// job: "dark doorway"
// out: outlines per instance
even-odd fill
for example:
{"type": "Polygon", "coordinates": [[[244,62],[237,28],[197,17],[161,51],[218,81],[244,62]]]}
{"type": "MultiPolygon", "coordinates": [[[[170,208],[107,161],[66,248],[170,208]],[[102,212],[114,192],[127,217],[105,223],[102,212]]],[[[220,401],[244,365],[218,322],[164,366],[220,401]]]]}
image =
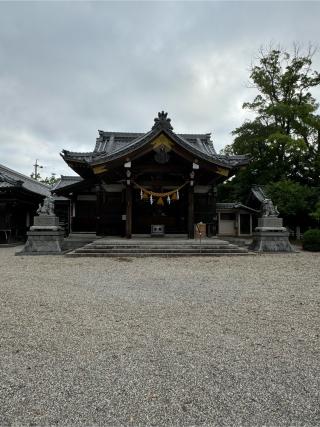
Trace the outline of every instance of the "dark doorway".
{"type": "Polygon", "coordinates": [[[242,214],[241,212],[240,217],[240,234],[250,234],[250,214],[242,214]]]}
{"type": "Polygon", "coordinates": [[[96,228],[96,202],[92,200],[84,200],[78,201],[77,199],[75,209],[75,215],[72,219],[72,231],[77,232],[94,232],[96,228]]]}
{"type": "Polygon", "coordinates": [[[150,234],[151,230],[151,225],[165,225],[165,234],[187,234],[187,196],[186,191],[181,190],[179,200],[172,201],[169,205],[166,199],[163,199],[163,205],[158,204],[158,199],[155,198],[152,206],[149,199],[141,199],[140,192],[139,190],[134,190],[133,199],[133,210],[132,214],[133,220],[133,234],[150,234]]]}

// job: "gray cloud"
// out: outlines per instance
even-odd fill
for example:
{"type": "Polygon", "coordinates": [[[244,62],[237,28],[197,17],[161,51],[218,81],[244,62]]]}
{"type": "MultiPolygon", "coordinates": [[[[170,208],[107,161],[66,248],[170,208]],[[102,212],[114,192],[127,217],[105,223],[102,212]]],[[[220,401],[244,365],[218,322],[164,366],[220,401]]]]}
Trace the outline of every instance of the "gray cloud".
{"type": "MultiPolygon", "coordinates": [[[[154,116],[161,108],[168,111],[175,129],[182,132],[212,132],[217,150],[233,140],[229,133],[249,115],[241,108],[243,101],[252,99],[254,92],[247,87],[248,69],[260,46],[273,42],[289,47],[296,41],[303,43],[317,42],[320,4],[314,2],[117,2],[44,3],[0,3],[0,162],[27,174],[31,173],[35,157],[45,165],[44,174],[57,173],[71,173],[58,154],[63,149],[85,151],[92,150],[98,129],[132,131],[147,131],[152,125],[154,116]]],[[[313,63],[320,69],[319,54],[313,63]]]]}

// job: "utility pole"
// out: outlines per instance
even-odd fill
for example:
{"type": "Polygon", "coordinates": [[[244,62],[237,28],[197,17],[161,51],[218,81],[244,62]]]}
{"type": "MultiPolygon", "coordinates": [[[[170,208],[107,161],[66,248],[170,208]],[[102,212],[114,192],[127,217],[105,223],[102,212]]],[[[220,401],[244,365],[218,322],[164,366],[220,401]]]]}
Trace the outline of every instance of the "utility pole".
{"type": "Polygon", "coordinates": [[[44,167],[38,164],[38,159],[36,159],[34,166],[33,164],[34,168],[34,177],[37,181],[38,177],[38,169],[40,169],[44,167]]]}

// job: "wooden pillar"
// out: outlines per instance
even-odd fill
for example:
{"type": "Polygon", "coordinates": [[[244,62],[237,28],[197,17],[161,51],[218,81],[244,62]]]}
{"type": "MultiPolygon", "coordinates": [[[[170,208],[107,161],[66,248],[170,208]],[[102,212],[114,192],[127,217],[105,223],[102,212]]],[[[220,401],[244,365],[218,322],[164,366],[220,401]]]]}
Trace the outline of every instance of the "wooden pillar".
{"type": "Polygon", "coordinates": [[[74,230],[74,220],[76,212],[76,206],[75,208],[76,198],[74,194],[71,194],[70,205],[70,232],[71,234],[74,230]]]}
{"type": "Polygon", "coordinates": [[[128,238],[128,239],[132,237],[132,188],[130,184],[128,185],[127,183],[126,190],[126,238],[128,238]]]}
{"type": "Polygon", "coordinates": [[[102,235],[103,233],[103,231],[101,225],[102,210],[103,198],[103,191],[100,185],[97,185],[96,188],[96,235],[102,235]]]}
{"type": "Polygon", "coordinates": [[[213,229],[212,231],[214,236],[216,236],[218,232],[218,224],[217,205],[217,187],[215,186],[214,185],[212,190],[213,198],[212,210],[213,214],[213,229]]]}
{"type": "Polygon", "coordinates": [[[190,185],[188,191],[188,236],[190,239],[194,239],[194,187],[190,185]]]}
{"type": "Polygon", "coordinates": [[[67,213],[68,229],[68,235],[70,234],[72,230],[71,227],[71,219],[72,213],[71,211],[72,207],[72,203],[70,199],[68,199],[67,213]]]}

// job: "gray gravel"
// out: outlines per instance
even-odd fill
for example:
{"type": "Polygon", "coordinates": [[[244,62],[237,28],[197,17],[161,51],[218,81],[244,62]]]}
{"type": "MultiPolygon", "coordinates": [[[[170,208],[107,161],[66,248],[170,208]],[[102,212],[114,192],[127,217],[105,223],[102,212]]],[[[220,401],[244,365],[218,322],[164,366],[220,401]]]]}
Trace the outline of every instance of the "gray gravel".
{"type": "Polygon", "coordinates": [[[245,257],[158,259],[122,259],[92,258],[72,259],[58,256],[13,257],[16,248],[0,249],[1,332],[0,337],[0,424],[43,424],[174,425],[320,425],[320,396],[319,320],[320,305],[319,254],[302,253],[245,257]]]}

